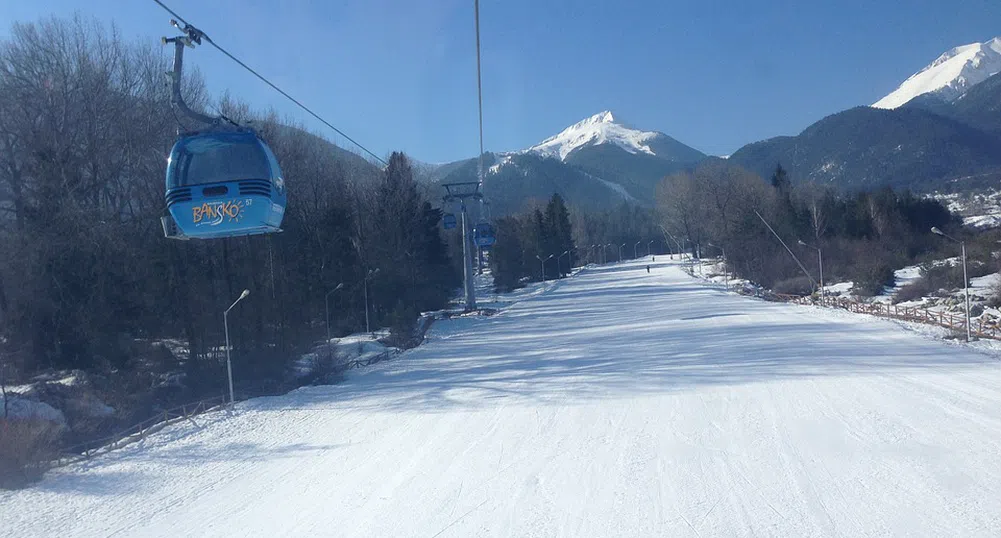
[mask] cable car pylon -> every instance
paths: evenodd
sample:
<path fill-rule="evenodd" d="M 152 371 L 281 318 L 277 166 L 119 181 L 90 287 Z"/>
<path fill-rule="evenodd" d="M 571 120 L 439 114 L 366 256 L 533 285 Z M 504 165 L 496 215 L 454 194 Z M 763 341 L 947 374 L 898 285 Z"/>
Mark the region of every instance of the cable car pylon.
<path fill-rule="evenodd" d="M 465 311 L 469 312 L 477 309 L 476 302 L 474 280 L 474 273 L 472 265 L 471 236 L 467 214 L 466 200 L 480 200 L 483 195 L 479 192 L 480 182 L 460 182 L 442 184 L 446 191 L 443 201 L 447 204 L 457 201 L 460 203 L 461 215 L 462 237 L 463 252 Z"/>

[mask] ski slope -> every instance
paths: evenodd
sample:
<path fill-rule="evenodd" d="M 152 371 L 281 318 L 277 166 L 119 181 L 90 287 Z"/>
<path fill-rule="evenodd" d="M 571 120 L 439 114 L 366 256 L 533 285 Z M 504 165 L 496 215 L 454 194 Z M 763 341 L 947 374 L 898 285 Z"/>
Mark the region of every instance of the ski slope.
<path fill-rule="evenodd" d="M 241 402 L 232 413 L 201 417 L 86 464 L 52 471 L 36 488 L 0 494 L 0 520 L 7 536 L 300 536 L 391 537 L 542 536 L 1001 536 L 1001 369 L 997 359 L 965 346 L 933 340 L 886 321 L 806 307 L 768 303 L 725 293 L 697 282 L 660 257 L 648 275 L 643 262 L 591 268 L 568 280 L 524 290 L 495 316 L 456 319 L 434 325 L 426 344 L 389 362 L 355 372 L 342 385 L 301 389 L 288 395 Z"/>

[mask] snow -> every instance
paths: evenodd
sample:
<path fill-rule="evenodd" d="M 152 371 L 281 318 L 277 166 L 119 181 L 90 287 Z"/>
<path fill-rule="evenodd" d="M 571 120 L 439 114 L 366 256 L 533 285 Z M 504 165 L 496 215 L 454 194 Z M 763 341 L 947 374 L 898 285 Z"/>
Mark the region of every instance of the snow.
<path fill-rule="evenodd" d="M 497 163 L 493 165 L 488 168 L 488 174 L 495 174 L 499 173 L 501 168 L 506 165 L 510 164 L 512 161 L 510 155 L 502 154 L 500 159 Z"/>
<path fill-rule="evenodd" d="M 971 293 L 978 291 L 982 293 L 994 287 L 998 281 L 999 275 L 998 273 L 993 273 L 985 276 L 970 278 L 970 285 Z"/>
<path fill-rule="evenodd" d="M 625 200 L 634 203 L 640 202 L 628 192 L 621 184 L 606 180 L 592 174 L 581 171 L 586 175 L 596 180 L 607 187 Z"/>
<path fill-rule="evenodd" d="M 545 140 L 539 144 L 523 151 L 538 154 L 545 157 L 555 157 L 565 161 L 567 156 L 575 150 L 586 145 L 597 145 L 605 143 L 613 143 L 631 154 L 642 153 L 654 155 L 654 151 L 645 143 L 650 140 L 662 135 L 660 133 L 635 130 L 615 122 L 613 114 L 609 111 L 604 111 L 581 121 L 569 127 L 558 134 Z"/>
<path fill-rule="evenodd" d="M 847 295 L 850 294 L 854 287 L 854 283 L 850 281 L 846 282 L 842 282 L 824 286 L 825 294 L 833 296 Z"/>
<path fill-rule="evenodd" d="M 913 266 L 908 266 L 898 270 L 894 271 L 895 288 L 898 289 L 910 284 L 911 284 L 917 280 L 922 276 L 920 265 L 915 265 Z"/>
<path fill-rule="evenodd" d="M 977 215 L 963 218 L 963 222 L 965 226 L 969 226 L 974 228 L 983 229 L 995 228 L 1001 226 L 1001 214 L 992 214 L 990 215 Z"/>
<path fill-rule="evenodd" d="M 37 384 L 44 383 L 49 383 L 60 384 L 66 386 L 76 386 L 80 381 L 77 375 L 73 374 L 66 374 L 60 371 L 59 373 L 48 375 L 41 375 L 31 380 L 31 383 L 17 385 L 7 386 L 6 390 L 10 392 L 23 394 L 31 392 Z"/>
<path fill-rule="evenodd" d="M 46 403 L 8 395 L 7 400 L 7 413 L 10 418 L 19 419 L 41 419 L 65 425 L 66 421 L 64 414 L 59 410 Z M 2 404 L 4 404 L 0 399 L 0 412 L 3 411 Z"/>
<path fill-rule="evenodd" d="M 231 415 L 219 411 L 178 423 L 142 441 L 93 460 L 52 471 L 38 485 L 23 491 L 0 492 L 0 520 L 10 536 L 273 536 L 314 535 L 355 537 L 566 536 L 1001 536 L 1001 370 L 995 351 L 940 340 L 935 328 L 910 329 L 906 325 L 830 309 L 774 303 L 738 296 L 692 279 L 663 255 L 653 264 L 648 259 L 583 269 L 575 277 L 519 290 L 495 315 L 437 321 L 424 345 L 372 367 L 352 371 L 341 385 L 302 388 L 287 395 L 239 402 Z"/>
<path fill-rule="evenodd" d="M 389 333 L 385 329 L 369 333 L 358 333 L 339 338 L 333 338 L 327 343 L 329 350 L 334 352 L 338 363 L 343 365 L 355 360 L 364 361 L 375 359 L 387 353 L 396 353 L 398 349 L 384 344 L 379 339 L 388 337 Z M 299 378 L 314 373 L 315 359 L 322 350 L 318 348 L 300 358 L 292 365 L 292 370 Z"/>
<path fill-rule="evenodd" d="M 894 271 L 894 286 L 889 286 L 884 288 L 882 294 L 871 298 L 872 302 L 878 302 L 887 303 L 892 301 L 897 293 L 904 287 L 913 283 L 922 276 L 922 265 L 911 265 Z M 962 262 L 959 257 L 951 257 L 930 262 L 932 266 L 937 267 L 947 265 L 952 266 L 957 265 Z M 923 299 L 919 301 L 910 301 L 900 304 L 907 306 L 916 306 L 925 303 Z"/>
<path fill-rule="evenodd" d="M 958 98 L 970 88 L 1001 71 L 1001 36 L 984 43 L 978 43 L 957 47 L 943 54 L 931 64 L 910 77 L 895 90 L 872 105 L 877 108 L 893 109 L 903 105 L 917 96 L 933 92 L 946 101 L 952 101 Z"/>
<path fill-rule="evenodd" d="M 986 189 L 980 192 L 952 193 L 948 194 L 938 193 L 932 194 L 931 198 L 945 204 L 949 211 L 962 216 L 964 225 L 979 229 L 989 229 L 1001 226 L 1001 191 L 993 189 Z"/>

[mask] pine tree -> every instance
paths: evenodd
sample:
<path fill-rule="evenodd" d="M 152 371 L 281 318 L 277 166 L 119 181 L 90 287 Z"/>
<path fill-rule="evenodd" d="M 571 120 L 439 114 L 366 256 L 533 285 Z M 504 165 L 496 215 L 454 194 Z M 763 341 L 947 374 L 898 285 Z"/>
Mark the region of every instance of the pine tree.
<path fill-rule="evenodd" d="M 376 190 L 374 220 L 369 226 L 369 264 L 380 271 L 378 278 L 373 279 L 370 290 L 372 304 L 377 312 L 391 310 L 393 326 L 400 328 L 413 322 L 421 311 L 443 307 L 454 280 L 444 244 L 438 228 L 441 213 L 424 200 L 418 191 L 409 160 L 401 153 L 395 152 L 391 155 L 381 182 Z"/>
<path fill-rule="evenodd" d="M 547 206 L 545 217 L 545 226 L 548 243 L 553 254 L 558 257 L 564 252 L 570 251 L 574 248 L 572 228 L 570 221 L 569 214 L 563 199 L 558 193 L 554 193 Z M 563 269 L 572 266 L 572 255 L 571 262 L 565 265 L 558 263 L 560 267 L 559 272 L 561 276 L 568 272 Z"/>
<path fill-rule="evenodd" d="M 524 257 L 525 253 L 521 235 L 521 225 L 516 217 L 504 217 L 495 223 L 496 242 L 491 249 L 490 258 L 491 272 L 493 276 L 495 291 L 504 292 L 512 290 L 520 286 L 521 279 L 524 275 L 525 263 Z"/>
<path fill-rule="evenodd" d="M 771 178 L 771 183 L 774 188 L 781 192 L 787 192 L 790 186 L 790 182 L 787 171 L 778 163 L 776 169 Z"/>

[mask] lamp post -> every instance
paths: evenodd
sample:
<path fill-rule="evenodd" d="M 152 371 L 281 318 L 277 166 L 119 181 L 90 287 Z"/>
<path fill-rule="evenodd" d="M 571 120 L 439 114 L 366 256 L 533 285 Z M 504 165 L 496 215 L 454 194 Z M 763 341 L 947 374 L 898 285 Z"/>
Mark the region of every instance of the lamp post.
<path fill-rule="evenodd" d="M 558 266 L 558 277 L 560 278 L 562 277 L 561 268 L 561 261 L 560 261 L 563 256 L 571 254 L 569 249 L 560 254 L 557 258 Z M 568 266 L 570 261 L 569 256 L 568 258 Z"/>
<path fill-rule="evenodd" d="M 555 256 L 551 254 L 550 256 L 544 259 L 537 255 L 536 254 L 536 258 L 540 261 L 542 270 L 542 280 L 544 284 L 546 282 L 545 271 L 545 262 L 554 257 Z"/>
<path fill-rule="evenodd" d="M 326 326 L 326 330 L 327 340 L 328 346 L 331 339 L 330 319 L 329 302 L 329 297 L 335 292 L 343 288 L 343 283 L 339 283 L 336 287 L 328 292 L 325 297 Z"/>
<path fill-rule="evenodd" d="M 707 243 L 709 246 L 720 249 L 722 253 L 724 269 L 725 287 L 729 291 L 729 282 L 728 275 L 727 260 L 725 250 L 722 246 L 716 245 L 712 243 Z"/>
<path fill-rule="evenodd" d="M 625 243 L 618 246 L 618 260 L 616 261 L 621 262 L 622 260 L 622 250 L 627 244 L 626 245 Z"/>
<path fill-rule="evenodd" d="M 226 349 L 227 371 L 228 383 L 230 399 L 230 405 L 234 404 L 234 394 L 232 373 L 231 362 L 230 343 L 228 327 L 228 314 L 233 307 L 250 294 L 250 289 L 245 289 L 232 305 L 224 311 L 224 327 L 226 342 Z"/>
<path fill-rule="evenodd" d="M 647 252 L 647 256 L 649 256 L 651 255 L 651 251 L 652 243 L 656 241 L 657 240 L 650 240 L 647 245 L 648 247 Z"/>
<path fill-rule="evenodd" d="M 824 278 L 823 273 L 822 252 L 821 247 L 806 243 L 802 240 L 798 240 L 799 245 L 815 249 L 818 253 L 819 278 L 820 296 L 821 305 L 826 305 L 825 297 Z"/>
<path fill-rule="evenodd" d="M 964 241 L 960 241 L 946 234 L 936 227 L 932 227 L 931 232 L 951 240 L 961 245 L 963 269 L 965 302 L 966 326 L 966 342 L 971 341 L 971 324 L 968 277 L 967 276 L 967 269 L 965 243 Z"/>
<path fill-rule="evenodd" d="M 638 257 L 638 246 L 643 242 L 641 241 L 637 241 L 634 245 L 634 259 L 637 259 Z"/>
<path fill-rule="evenodd" d="M 364 291 L 365 315 L 366 328 L 366 332 L 370 334 L 369 305 L 367 290 L 367 285 L 369 280 L 377 274 L 378 274 L 379 270 L 377 267 L 376 269 L 368 271 L 364 279 L 363 287 Z"/>

